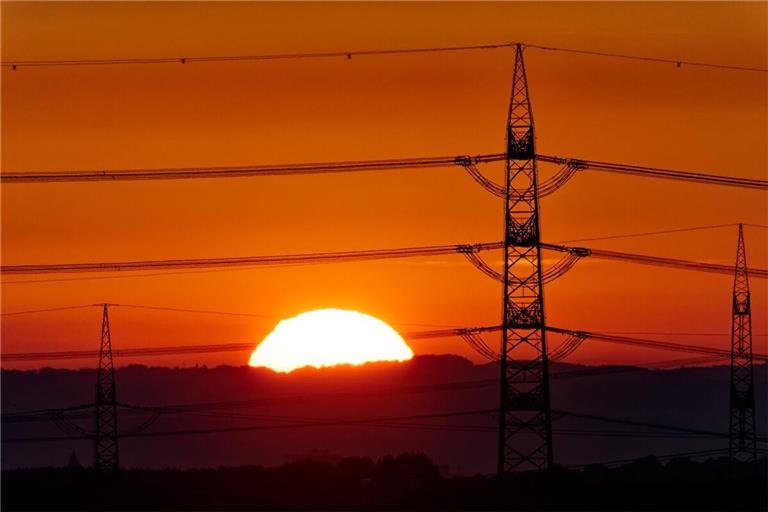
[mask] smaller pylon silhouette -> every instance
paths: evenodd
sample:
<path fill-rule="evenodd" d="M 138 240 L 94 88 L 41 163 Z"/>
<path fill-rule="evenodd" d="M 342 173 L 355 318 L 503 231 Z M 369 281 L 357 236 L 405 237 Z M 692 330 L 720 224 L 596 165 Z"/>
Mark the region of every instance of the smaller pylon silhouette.
<path fill-rule="evenodd" d="M 755 409 L 751 325 L 751 308 L 743 229 L 740 223 L 736 261 L 732 308 L 732 330 L 730 398 L 729 451 L 730 460 L 749 462 L 757 459 L 757 451 L 754 409 Z"/>
<path fill-rule="evenodd" d="M 96 388 L 96 416 L 94 465 L 97 470 L 107 472 L 116 472 L 119 468 L 117 422 L 117 413 L 114 370 L 108 310 L 108 304 L 104 304 L 103 311 L 100 352 Z"/>

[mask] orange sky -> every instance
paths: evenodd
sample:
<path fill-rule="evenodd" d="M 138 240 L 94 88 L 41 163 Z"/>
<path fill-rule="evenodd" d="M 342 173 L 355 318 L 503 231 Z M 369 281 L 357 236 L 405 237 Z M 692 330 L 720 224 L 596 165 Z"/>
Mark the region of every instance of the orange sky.
<path fill-rule="evenodd" d="M 343 59 L 147 66 L 84 67 L 2 70 L 2 170 L 109 169 L 304 162 L 503 152 L 513 51 L 493 51 Z M 2 55 L 4 60 L 160 57 L 331 51 L 523 41 L 531 43 L 759 67 L 768 65 L 768 3 L 669 3 L 631 4 L 293 3 L 2 3 Z M 2 261 L 8 264 L 238 256 L 493 241 L 502 238 L 502 203 L 478 187 L 460 168 L 307 177 L 74 184 L 10 185 L 2 186 Z M 262 340 L 278 319 L 323 306 L 356 309 L 381 318 L 403 332 L 435 326 L 497 324 L 501 314 L 501 287 L 457 257 L 1 286 L 3 312 L 85 303 L 109 302 L 259 313 L 268 318 L 202 316 L 117 309 L 111 314 L 114 347 Z M 528 49 L 526 61 L 540 153 L 766 179 L 768 86 L 766 74 L 621 61 Z M 731 277 L 587 260 L 546 289 L 546 315 L 551 325 L 605 331 L 729 332 Z M 543 239 L 551 241 L 741 221 L 767 223 L 765 192 L 584 172 L 541 204 Z M 9 352 L 98 348 L 99 311 L 91 310 L 3 318 L 2 349 Z M 588 243 L 592 246 L 731 264 L 735 256 L 736 229 L 730 228 L 686 234 Z M 685 357 L 593 342 L 570 357 L 573 362 L 640 362 Z M 248 353 L 123 360 L 118 364 L 247 364 Z M 459 353 L 478 360 L 459 340 L 425 340 L 412 343 L 415 353 Z M 749 265 L 768 267 L 765 230 L 746 229 Z M 752 280 L 755 333 L 765 333 L 766 282 Z M 728 347 L 728 337 L 689 337 L 674 341 Z M 92 361 L 58 361 L 55 366 L 92 366 Z M 756 337 L 754 350 L 766 352 L 765 337 Z"/>

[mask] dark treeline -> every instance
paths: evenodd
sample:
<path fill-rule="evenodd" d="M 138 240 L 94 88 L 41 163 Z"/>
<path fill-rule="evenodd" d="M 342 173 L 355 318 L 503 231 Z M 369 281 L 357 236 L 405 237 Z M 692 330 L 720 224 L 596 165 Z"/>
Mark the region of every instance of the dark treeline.
<path fill-rule="evenodd" d="M 368 458 L 345 458 L 337 461 L 307 460 L 274 467 L 249 466 L 206 469 L 125 470 L 114 476 L 99 475 L 87 469 L 55 468 L 6 470 L 2 472 L 2 510 L 353 510 L 485 510 L 502 509 L 523 510 L 767 510 L 766 459 L 761 459 L 758 464 L 740 464 L 730 469 L 726 458 L 699 463 L 684 459 L 675 459 L 663 464 L 653 457 L 646 457 L 616 468 L 594 465 L 579 471 L 557 468 L 545 473 L 521 473 L 509 478 L 501 490 L 495 478 L 480 476 L 443 477 L 430 459 L 421 454 L 405 454 L 375 460 Z"/>

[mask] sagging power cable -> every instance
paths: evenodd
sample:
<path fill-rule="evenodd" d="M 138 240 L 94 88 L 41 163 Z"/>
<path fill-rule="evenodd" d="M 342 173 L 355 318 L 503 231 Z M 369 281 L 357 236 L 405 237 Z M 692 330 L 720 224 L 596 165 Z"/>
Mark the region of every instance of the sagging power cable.
<path fill-rule="evenodd" d="M 471 176 L 486 189 L 497 195 L 502 193 L 501 187 L 471 169 L 478 164 L 507 160 L 506 152 L 468 156 L 417 157 L 413 158 L 267 165 L 256 165 L 173 168 L 102 170 L 26 171 L 6 171 L 0 174 L 0 184 L 24 183 L 77 182 L 193 179 L 206 178 L 231 178 L 381 171 L 460 166 L 468 170 Z M 768 181 L 743 177 L 737 177 L 698 172 L 640 166 L 629 164 L 603 162 L 577 158 L 567 158 L 536 154 L 536 161 L 562 165 L 561 171 L 550 180 L 540 184 L 540 194 L 550 194 L 570 179 L 577 170 L 589 170 L 613 172 L 631 175 L 687 181 L 709 184 L 768 190 Z"/>

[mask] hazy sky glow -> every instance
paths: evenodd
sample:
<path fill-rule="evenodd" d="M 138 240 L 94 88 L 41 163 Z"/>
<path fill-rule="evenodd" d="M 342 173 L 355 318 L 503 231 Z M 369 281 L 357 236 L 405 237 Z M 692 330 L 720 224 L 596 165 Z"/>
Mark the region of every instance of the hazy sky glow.
<path fill-rule="evenodd" d="M 503 49 L 494 51 L 338 59 L 146 66 L 105 66 L 2 70 L 2 170 L 118 169 L 310 162 L 502 152 L 514 52 Z M 766 3 L 324 3 L 2 3 L 2 52 L 4 60 L 229 55 L 475 44 L 520 40 L 539 44 L 760 67 L 768 65 Z M 244 256 L 496 241 L 503 237 L 502 202 L 481 189 L 459 168 L 306 177 L 73 184 L 7 185 L 2 187 L 2 262 L 9 264 Z M 203 344 L 263 340 L 278 321 L 306 311 L 331 307 L 366 312 L 402 331 L 495 324 L 501 317 L 501 287 L 457 255 L 422 259 L 159 275 L 129 278 L 2 285 L 3 312 L 105 302 L 256 313 L 264 318 L 113 309 L 112 330 L 115 347 Z M 525 55 L 540 153 L 766 179 L 768 146 L 766 74 L 634 62 L 530 50 Z M 717 333 L 664 339 L 728 348 L 731 277 L 587 259 L 545 289 L 547 322 L 559 327 L 591 330 Z M 765 192 L 584 172 L 541 203 L 543 239 L 548 242 L 741 221 L 766 224 Z M 97 349 L 100 316 L 96 308 L 2 319 L 3 352 Z M 731 264 L 735 256 L 735 227 L 673 235 L 585 243 L 594 247 Z M 587 342 L 569 359 L 575 362 L 642 362 L 675 358 L 675 354 Z M 245 352 L 130 359 L 117 364 L 247 364 Z M 480 360 L 460 339 L 413 341 L 414 353 L 456 353 Z M 768 253 L 765 231 L 745 230 L 749 265 L 766 268 Z M 766 311 L 766 281 L 752 280 L 753 310 Z M 764 315 L 754 315 L 754 333 L 768 331 Z M 95 361 L 57 361 L 56 366 L 95 366 Z M 482 169 L 500 182 L 501 165 Z M 765 337 L 755 337 L 755 351 L 766 352 Z M 557 168 L 541 166 L 541 175 L 550 176 Z"/>

